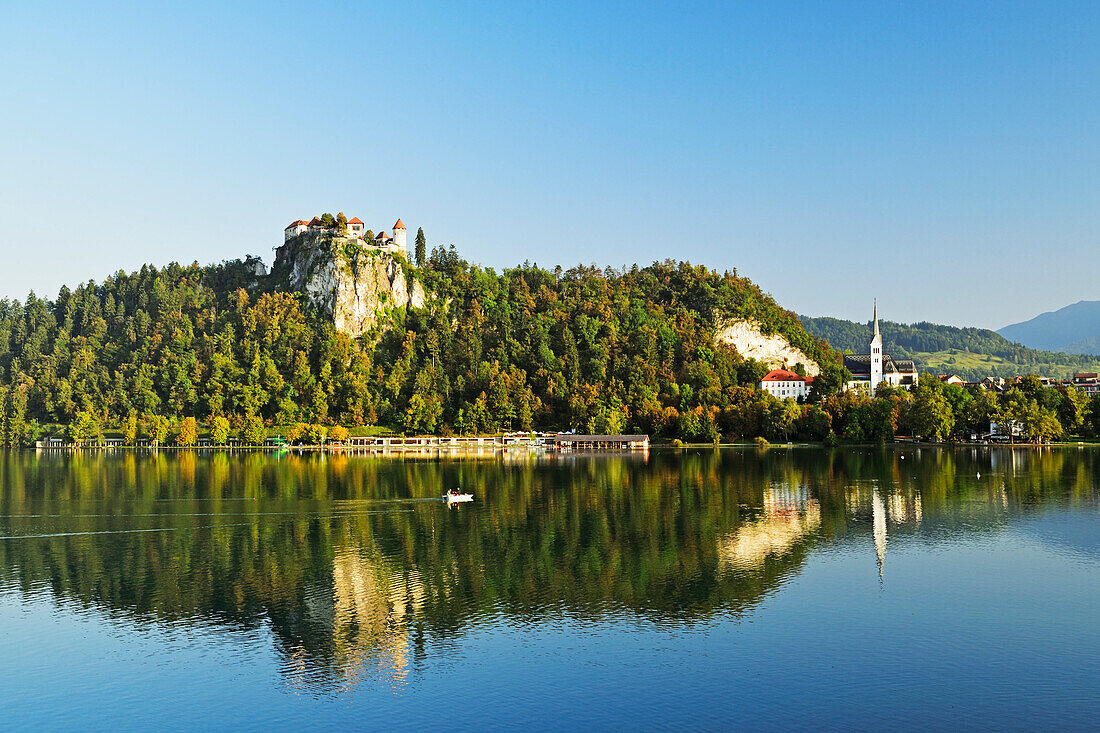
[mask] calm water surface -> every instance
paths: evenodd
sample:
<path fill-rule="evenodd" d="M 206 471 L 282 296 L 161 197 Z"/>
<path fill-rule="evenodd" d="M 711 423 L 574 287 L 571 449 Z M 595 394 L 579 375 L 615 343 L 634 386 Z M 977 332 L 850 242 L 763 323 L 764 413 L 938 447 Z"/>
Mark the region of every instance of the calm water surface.
<path fill-rule="evenodd" d="M 873 729 L 1096 729 L 1100 712 L 1100 449 L 959 449 L 651 451 L 647 456 L 512 456 L 457 460 L 205 453 L 0 454 L 0 727 L 15 729 L 284 729 L 340 725 L 360 728 Z M 476 503 L 448 508 L 435 497 L 456 484 L 476 492 Z"/>

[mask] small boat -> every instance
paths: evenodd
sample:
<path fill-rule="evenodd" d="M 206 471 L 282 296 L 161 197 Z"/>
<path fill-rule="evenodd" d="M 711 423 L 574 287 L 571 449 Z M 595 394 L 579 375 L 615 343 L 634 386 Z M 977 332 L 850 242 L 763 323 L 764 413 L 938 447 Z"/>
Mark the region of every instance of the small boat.
<path fill-rule="evenodd" d="M 442 495 L 442 500 L 446 503 L 450 504 L 455 503 L 469 502 L 473 501 L 473 495 L 468 493 L 463 493 L 461 489 L 457 488 L 456 489 L 452 489 Z"/>

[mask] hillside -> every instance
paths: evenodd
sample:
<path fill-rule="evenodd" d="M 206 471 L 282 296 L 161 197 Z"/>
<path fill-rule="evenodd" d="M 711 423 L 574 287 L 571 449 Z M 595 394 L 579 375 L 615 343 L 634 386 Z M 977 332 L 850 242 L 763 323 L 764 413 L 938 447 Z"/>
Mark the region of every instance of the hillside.
<path fill-rule="evenodd" d="M 1044 313 L 1027 321 L 1006 326 L 996 332 L 1003 336 L 1032 348 L 1071 353 L 1100 354 L 1100 301 L 1081 301 L 1055 311 Z"/>
<path fill-rule="evenodd" d="M 717 338 L 717 329 L 739 319 L 752 321 L 760 335 L 776 334 L 827 372 L 821 384 L 839 383 L 839 357 L 747 278 L 671 261 L 623 271 L 582 267 L 548 270 L 527 264 L 501 273 L 462 261 L 453 250 L 436 249 L 420 269 L 398 255 L 357 251 L 334 239 L 304 250 L 283 249 L 270 276 L 255 258 L 210 265 L 151 267 L 62 290 L 55 299 L 0 300 L 0 442 L 26 442 L 43 424 L 80 425 L 83 432 L 126 426 L 152 435 L 189 417 L 203 422 L 224 418 L 237 430 L 261 420 L 269 426 L 304 422 L 347 426 L 382 425 L 409 432 L 489 432 L 510 429 L 559 428 L 601 432 L 643 431 L 660 437 L 707 441 L 720 434 L 758 434 L 767 402 L 755 388 L 766 368 Z"/>
<path fill-rule="evenodd" d="M 1079 371 L 1100 371 L 1100 357 L 1036 350 L 1011 341 L 991 330 L 972 328 L 961 328 L 924 322 L 909 324 L 881 321 L 880 326 L 886 351 L 892 355 L 914 359 L 921 372 L 954 373 L 968 380 L 976 380 L 986 376 L 1013 376 L 1030 373 L 1062 378 Z M 871 335 L 870 325 L 834 318 L 801 316 L 801 321 L 808 332 L 825 340 L 837 350 L 865 353 Z"/>

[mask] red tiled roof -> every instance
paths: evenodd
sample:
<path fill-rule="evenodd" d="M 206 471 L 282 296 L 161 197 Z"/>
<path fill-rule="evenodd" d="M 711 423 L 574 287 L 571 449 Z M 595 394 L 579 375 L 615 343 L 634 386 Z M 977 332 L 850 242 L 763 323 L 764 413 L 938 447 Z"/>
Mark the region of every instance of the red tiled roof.
<path fill-rule="evenodd" d="M 395 230 L 400 229 L 406 229 L 405 225 L 403 223 L 400 218 L 399 218 L 392 228 Z"/>
<path fill-rule="evenodd" d="M 307 224 L 310 226 L 315 226 L 313 225 L 321 226 L 322 222 L 320 218 L 316 216 Z"/>
<path fill-rule="evenodd" d="M 375 238 L 378 239 L 385 239 L 386 235 L 385 231 L 380 231 L 376 234 Z"/>
<path fill-rule="evenodd" d="M 355 217 L 347 221 L 348 224 L 362 224 L 365 223 L 358 218 L 358 217 Z"/>
<path fill-rule="evenodd" d="M 308 225 L 308 222 L 304 220 L 295 220 L 283 230 L 285 231 L 300 225 Z"/>
<path fill-rule="evenodd" d="M 762 382 L 789 381 L 810 381 L 794 372 L 783 369 L 774 369 L 762 378 Z"/>

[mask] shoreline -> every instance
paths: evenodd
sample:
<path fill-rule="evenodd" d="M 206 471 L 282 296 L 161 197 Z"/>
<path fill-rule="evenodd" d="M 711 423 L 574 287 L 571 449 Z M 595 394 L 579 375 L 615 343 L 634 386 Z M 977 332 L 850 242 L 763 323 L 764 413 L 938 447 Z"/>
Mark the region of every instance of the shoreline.
<path fill-rule="evenodd" d="M 673 450 L 688 449 L 723 449 L 735 448 L 761 450 L 803 448 L 843 449 L 886 448 L 929 448 L 976 449 L 1077 447 L 1100 446 L 1100 441 L 1063 441 L 1047 443 L 1022 442 L 1010 443 L 975 443 L 938 441 L 916 442 L 909 441 L 842 443 L 832 446 L 819 442 L 799 441 L 761 445 L 750 442 L 708 443 L 652 443 L 646 448 L 612 448 L 579 450 L 516 445 L 480 445 L 354 446 L 307 444 L 290 446 L 252 445 L 198 445 L 190 446 L 168 445 L 62 445 L 13 447 L 8 449 L 14 451 L 23 450 L 39 452 L 156 451 L 187 452 L 268 453 L 272 454 L 291 453 L 353 454 L 367 455 L 426 454 L 430 453 L 460 455 L 508 453 L 573 455 L 582 454 L 635 455 L 646 453 L 651 449 Z"/>

